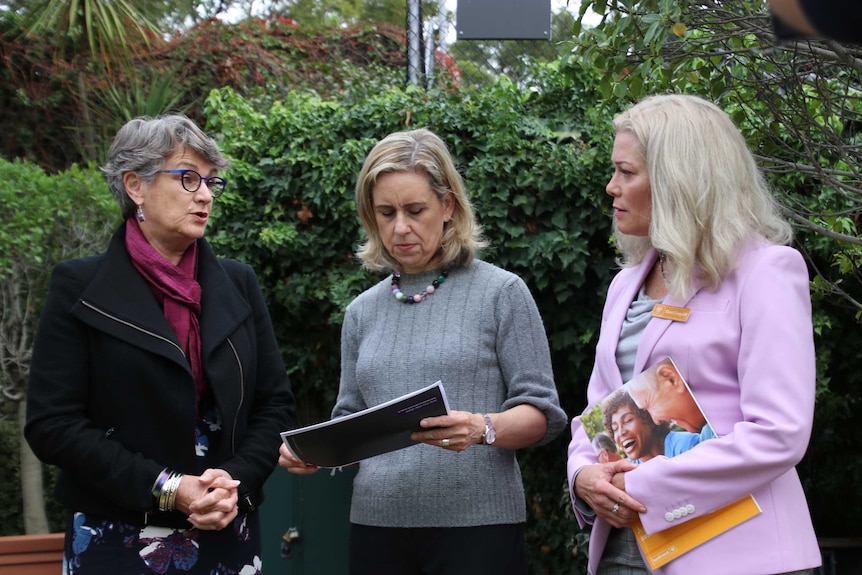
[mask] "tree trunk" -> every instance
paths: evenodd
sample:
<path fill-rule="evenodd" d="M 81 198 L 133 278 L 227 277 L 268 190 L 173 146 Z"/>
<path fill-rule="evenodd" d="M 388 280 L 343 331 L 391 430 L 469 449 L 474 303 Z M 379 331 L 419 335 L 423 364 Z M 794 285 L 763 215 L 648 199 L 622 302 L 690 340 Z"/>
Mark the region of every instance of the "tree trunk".
<path fill-rule="evenodd" d="M 19 402 L 18 411 L 19 437 L 20 469 L 23 514 L 25 534 L 40 534 L 49 533 L 49 528 L 44 497 L 43 478 L 43 470 L 42 463 L 38 460 L 24 437 L 23 431 L 24 427 L 26 410 L 26 399 Z"/>
<path fill-rule="evenodd" d="M 94 133 L 94 128 L 90 117 L 89 102 L 89 94 L 85 75 L 83 71 L 79 71 L 77 76 L 78 94 L 81 103 L 82 121 L 82 129 L 84 137 L 84 150 L 83 155 L 86 160 L 91 161 L 97 161 L 96 147 Z"/>

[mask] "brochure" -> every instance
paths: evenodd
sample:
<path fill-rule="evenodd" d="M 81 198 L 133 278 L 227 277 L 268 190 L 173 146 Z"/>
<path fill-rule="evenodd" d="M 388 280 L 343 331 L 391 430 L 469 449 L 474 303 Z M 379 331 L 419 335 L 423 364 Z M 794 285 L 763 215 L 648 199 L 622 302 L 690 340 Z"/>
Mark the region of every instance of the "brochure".
<path fill-rule="evenodd" d="M 431 385 L 371 408 L 313 425 L 281 433 L 282 440 L 295 457 L 305 462 L 328 468 L 342 467 L 370 457 L 412 446 L 418 443 L 410 439 L 410 433 L 421 430 L 419 423 L 423 418 L 447 415 L 451 412 L 442 382 L 438 381 Z"/>
<path fill-rule="evenodd" d="M 669 356 L 648 368 L 594 406 L 586 410 L 580 418 L 585 431 L 592 441 L 600 462 L 627 458 L 638 464 L 649 465 L 649 460 L 657 456 L 672 457 L 690 449 L 696 449 L 699 443 L 715 437 L 712 428 L 686 382 Z M 704 542 L 759 514 L 761 509 L 753 497 L 749 495 L 716 511 L 648 535 L 639 519 L 633 523 L 632 528 L 649 566 L 653 571 Z M 646 377 L 683 386 L 690 408 L 678 421 L 656 424 L 650 414 L 636 401 Z M 685 417 L 686 429 L 679 425 Z"/>

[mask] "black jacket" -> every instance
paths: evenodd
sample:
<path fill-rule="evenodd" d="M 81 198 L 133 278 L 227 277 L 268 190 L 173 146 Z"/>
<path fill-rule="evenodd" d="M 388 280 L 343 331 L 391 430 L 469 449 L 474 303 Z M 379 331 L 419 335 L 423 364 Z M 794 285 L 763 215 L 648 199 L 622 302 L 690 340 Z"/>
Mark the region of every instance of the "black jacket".
<path fill-rule="evenodd" d="M 27 394 L 25 436 L 38 458 L 61 469 L 54 496 L 68 508 L 138 525 L 190 526 L 181 513 L 158 513 L 150 488 L 163 468 L 189 473 L 196 472 L 195 439 L 196 412 L 195 385 L 190 366 L 148 284 L 134 268 L 125 246 L 125 226 L 121 226 L 102 255 L 59 263 L 53 270 L 49 294 L 36 335 Z M 277 462 L 281 431 L 291 428 L 295 401 L 254 271 L 245 264 L 217 257 L 202 238 L 199 242 L 198 280 L 202 288 L 200 327 L 202 361 L 208 388 L 212 391 L 224 425 L 216 464 L 240 482 L 240 509 L 248 512 L 262 501 L 262 487 Z"/>

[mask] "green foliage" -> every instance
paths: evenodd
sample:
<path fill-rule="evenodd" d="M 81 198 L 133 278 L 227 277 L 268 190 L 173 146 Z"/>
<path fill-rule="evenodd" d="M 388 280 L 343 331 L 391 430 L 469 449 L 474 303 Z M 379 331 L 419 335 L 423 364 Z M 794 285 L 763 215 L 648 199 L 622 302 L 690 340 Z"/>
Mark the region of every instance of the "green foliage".
<path fill-rule="evenodd" d="M 77 116 L 79 112 L 69 87 L 74 81 L 73 75 L 68 69 L 56 70 L 47 75 L 42 71 L 57 49 L 55 38 L 47 38 L 41 43 L 16 44 L 6 43 L 4 34 L 0 39 L 0 51 L 4 55 L 0 67 L 0 108 L 3 112 L 0 116 L 0 144 L 3 156 L 7 158 L 28 157 L 52 166 L 68 166 L 75 160 L 75 149 L 68 137 L 59 126 L 67 125 L 68 120 Z"/>
<path fill-rule="evenodd" d="M 0 492 L 0 532 L 0 536 L 20 534 L 24 532 L 23 525 L 22 507 L 20 490 L 14 489 L 5 489 Z M 3 417 L 0 420 L 0 456 L 3 462 L 18 462 L 18 427 L 13 418 Z M 16 472 L 18 465 L 4 465 L 0 466 L 0 479 L 3 485 L 15 485 L 19 484 Z"/>
<path fill-rule="evenodd" d="M 862 117 L 862 100 L 859 96 L 860 61 L 854 54 L 832 43 L 774 45 L 769 14 L 764 0 L 749 0 L 719 5 L 699 0 L 645 0 L 614 3 L 610 10 L 603 1 L 582 0 L 582 13 L 589 7 L 605 17 L 600 25 L 583 31 L 574 39 L 572 56 L 592 63 L 601 76 L 600 89 L 606 101 L 626 104 L 653 93 L 676 92 L 699 95 L 717 102 L 730 114 L 756 152 L 790 218 L 804 231 L 813 231 L 807 251 L 818 279 L 814 287 L 825 299 L 840 299 L 854 308 L 857 322 L 862 316 L 862 226 L 859 222 L 862 200 L 858 185 L 862 151 L 859 128 Z"/>
<path fill-rule="evenodd" d="M 362 0 L 359 15 L 359 21 L 374 22 L 382 22 L 399 25 L 403 25 L 407 19 L 407 6 L 409 2 L 406 0 Z M 441 10 L 442 0 L 421 0 L 421 13 L 425 16 L 439 14 Z"/>
<path fill-rule="evenodd" d="M 330 24 L 355 23 L 362 0 L 282 0 L 274 4 L 274 8 L 282 14 L 290 17 L 303 25 L 310 26 L 318 26 Z"/>
<path fill-rule="evenodd" d="M 8 486 L 19 486 L 18 458 L 18 430 L 11 416 L 23 394 L 29 374 L 32 344 L 41 308 L 47 294 L 51 269 L 58 261 L 102 251 L 113 228 L 119 223 L 118 210 L 99 171 L 95 167 L 81 168 L 76 165 L 56 175 L 49 175 L 36 165 L 17 160 L 10 162 L 0 158 L 0 252 L 0 401 L 0 448 L 3 465 L 0 469 L 0 479 Z M 4 500 L 0 507 L 0 534 L 19 534 L 23 532 L 21 489 L 4 489 Z M 46 502 L 52 529 L 61 530 L 64 520 L 58 506 L 48 497 Z M 46 469 L 48 486 L 53 486 L 54 469 Z"/>
<path fill-rule="evenodd" d="M 20 485 L 19 464 L 19 429 L 13 418 L 2 415 L 0 419 L 0 474 L 0 481 L 6 487 L 0 491 L 0 536 L 20 535 L 24 533 L 24 526 L 21 493 L 20 489 L 12 488 Z M 44 495 L 51 532 L 62 532 L 65 527 L 65 511 L 60 504 L 53 500 L 51 493 L 58 472 L 56 468 L 46 466 L 44 479 L 45 491 Z"/>
<path fill-rule="evenodd" d="M 126 59 L 136 48 L 137 41 L 142 40 L 147 43 L 150 36 L 158 37 L 159 31 L 137 4 L 122 0 L 81 0 L 77 1 L 63 0 L 39 0 L 26 10 L 22 29 L 25 33 L 35 35 L 60 32 L 60 37 L 66 39 L 71 50 L 78 50 L 86 46 L 92 55 L 99 57 L 106 66 L 110 67 L 111 62 Z"/>
<path fill-rule="evenodd" d="M 249 19 L 236 24 L 225 24 L 217 20 L 203 22 L 170 42 L 165 51 L 137 61 L 140 66 L 153 65 L 162 69 L 176 69 L 188 93 L 199 105 L 212 88 L 228 86 L 245 95 L 250 96 L 268 94 L 273 97 L 293 89 L 325 95 L 344 90 L 348 82 L 353 80 L 355 70 L 374 66 L 375 77 L 392 78 L 377 66 L 396 69 L 403 76 L 399 68 L 404 63 L 403 28 L 384 25 L 359 25 L 348 27 L 299 26 L 291 18 L 275 17 L 271 19 Z"/>
<path fill-rule="evenodd" d="M 580 421 L 588 437 L 593 438 L 596 434 L 603 433 L 607 433 L 604 421 L 604 417 L 603 404 L 600 403 L 595 405 L 587 412 L 580 415 Z"/>
<path fill-rule="evenodd" d="M 368 23 L 372 22 L 403 26 L 406 20 L 407 4 L 406 0 L 275 0 L 267 5 L 267 9 L 274 14 L 290 18 L 303 27 L 340 27 L 348 25 L 355 25 L 362 22 Z M 423 14 L 437 14 L 441 3 L 437 0 L 422 0 Z"/>
<path fill-rule="evenodd" d="M 0 203 L 4 208 L 0 214 L 0 298 L 3 305 L 0 320 L 0 385 L 3 398 L 18 398 L 22 393 L 29 369 L 29 353 L 41 306 L 46 296 L 51 268 L 58 261 L 98 251 L 105 244 L 111 230 L 119 221 L 117 209 L 98 170 L 93 167 L 83 169 L 75 165 L 67 171 L 51 176 L 35 165 L 20 161 L 9 162 L 0 158 Z"/>
<path fill-rule="evenodd" d="M 210 127 L 233 162 L 230 189 L 220 198 L 207 236 L 220 253 L 251 263 L 259 275 L 302 412 L 300 424 L 327 419 L 338 388 L 340 327 L 345 306 L 359 293 L 383 277 L 363 271 L 352 253 L 361 234 L 353 197 L 356 174 L 373 143 L 392 131 L 425 126 L 437 132 L 449 145 L 463 175 L 480 220 L 493 245 L 483 257 L 521 275 L 532 290 L 544 319 L 552 348 L 555 372 L 565 409 L 571 413 L 583 409 L 585 383 L 590 369 L 601 300 L 613 267 L 604 189 L 609 141 L 595 142 L 580 135 L 603 132 L 610 112 L 591 109 L 595 97 L 587 75 L 578 70 L 549 66 L 541 73 L 532 90 L 524 91 L 504 79 L 490 90 L 455 94 L 395 88 L 368 94 L 364 90 L 348 91 L 328 100 L 293 91 L 274 103 L 245 98 L 230 89 L 215 90 L 206 101 Z M 566 545 L 575 546 L 572 519 L 560 499 L 564 475 L 565 436 L 548 446 L 526 451 L 521 457 L 531 510 L 529 542 L 532 562 L 546 572 L 560 574 L 578 570 Z"/>
<path fill-rule="evenodd" d="M 121 125 L 136 117 L 145 116 L 153 117 L 170 112 L 185 113 L 191 105 L 182 106 L 180 102 L 187 101 L 184 84 L 176 81 L 181 70 L 173 70 L 142 70 L 143 76 L 138 76 L 134 72 L 128 75 L 128 86 L 109 81 L 98 89 L 97 94 L 101 105 L 94 108 L 93 112 L 103 125 L 110 127 L 112 132 L 116 132 Z"/>
<path fill-rule="evenodd" d="M 211 89 L 229 86 L 245 95 L 276 100 L 292 89 L 327 96 L 361 84 L 370 94 L 387 86 L 403 84 L 405 75 L 404 27 L 366 24 L 347 27 L 301 27 L 288 18 L 275 16 L 270 19 L 252 18 L 233 25 L 209 19 L 165 41 L 154 37 L 149 48 L 141 41 L 129 62 L 107 70 L 80 54 L 63 56 L 61 40 L 54 35 L 20 37 L 13 42 L 8 34 L 0 37 L 0 110 L 0 156 L 26 158 L 52 170 L 62 170 L 72 164 L 103 159 L 106 147 L 121 124 L 131 115 L 184 111 L 200 124 L 205 124 L 201 104 Z"/>
<path fill-rule="evenodd" d="M 805 457 L 799 467 L 816 531 L 820 537 L 840 537 L 859 536 L 858 516 L 860 509 L 858 498 L 847 498 L 843 495 L 856 489 L 862 479 L 862 462 L 858 456 L 858 446 L 851 435 L 846 432 L 858 421 L 862 410 L 862 384 L 857 351 L 862 343 L 857 325 L 852 321 L 837 321 L 841 316 L 828 306 L 822 314 L 836 318 L 835 324 L 828 328 L 828 337 L 819 341 L 818 356 L 819 391 L 816 405 L 814 433 Z"/>
<path fill-rule="evenodd" d="M 119 220 L 116 204 L 96 166 L 82 168 L 76 165 L 56 175 L 50 175 L 34 164 L 17 160 L 10 162 L 0 158 L 0 205 L 5 206 L 0 215 L 0 279 L 8 280 L 17 269 L 27 269 L 44 277 L 54 263 L 83 254 L 90 254 L 105 242 L 109 233 Z"/>

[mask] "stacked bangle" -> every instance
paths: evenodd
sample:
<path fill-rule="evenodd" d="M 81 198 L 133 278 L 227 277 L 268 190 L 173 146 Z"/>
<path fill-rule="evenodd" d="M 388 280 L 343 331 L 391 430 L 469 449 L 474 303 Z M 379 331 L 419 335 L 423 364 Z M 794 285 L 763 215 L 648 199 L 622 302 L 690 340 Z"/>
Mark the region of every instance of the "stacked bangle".
<path fill-rule="evenodd" d="M 154 483 L 152 492 L 158 503 L 158 507 L 160 511 L 173 511 L 175 507 L 176 498 L 183 474 L 165 469 L 160 474 Z"/>
<path fill-rule="evenodd" d="M 164 486 L 164 485 L 170 474 L 168 470 L 164 469 L 159 475 L 153 485 L 151 491 L 156 500 L 158 500 Z"/>

